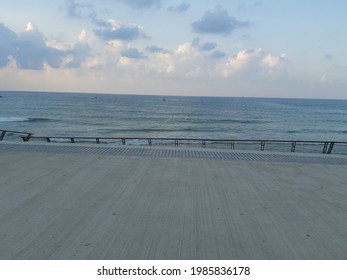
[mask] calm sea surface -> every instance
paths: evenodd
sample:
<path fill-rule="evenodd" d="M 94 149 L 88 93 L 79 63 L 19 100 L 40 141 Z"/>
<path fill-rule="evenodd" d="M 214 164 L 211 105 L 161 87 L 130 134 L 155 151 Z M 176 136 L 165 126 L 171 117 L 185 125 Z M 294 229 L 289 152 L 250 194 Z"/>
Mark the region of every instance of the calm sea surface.
<path fill-rule="evenodd" d="M 334 141 L 347 141 L 347 100 L 315 100 L 293 99 L 257 98 L 192 97 L 165 96 L 167 100 L 163 101 L 163 96 L 148 96 L 89 94 L 46 93 L 24 92 L 0 92 L 0 129 L 7 130 L 29 131 L 38 136 L 88 136 L 111 137 L 177 137 L 235 139 L 319 140 Z M 8 134 L 6 140 L 14 139 L 15 135 Z"/>

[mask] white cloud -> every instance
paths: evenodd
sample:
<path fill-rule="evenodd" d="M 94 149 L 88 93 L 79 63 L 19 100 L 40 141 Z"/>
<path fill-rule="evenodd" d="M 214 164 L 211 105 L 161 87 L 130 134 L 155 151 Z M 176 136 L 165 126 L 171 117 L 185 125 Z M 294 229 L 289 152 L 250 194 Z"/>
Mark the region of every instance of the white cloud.
<path fill-rule="evenodd" d="M 30 22 L 28 22 L 26 26 L 25 31 L 28 32 L 37 31 L 37 28 Z"/>
<path fill-rule="evenodd" d="M 125 42 L 116 40 L 114 40 L 107 42 L 107 44 L 105 46 L 105 50 L 114 53 L 112 54 L 116 54 L 127 48 L 128 43 L 127 45 Z"/>
<path fill-rule="evenodd" d="M 254 65 L 258 63 L 257 59 L 261 56 L 262 50 L 260 49 L 255 50 L 251 49 L 252 50 L 245 50 L 239 51 L 236 55 L 229 59 L 225 65 L 224 69 L 222 71 L 222 76 L 227 77 L 228 77 L 232 76 L 236 74 L 240 74 L 243 71 L 249 72 L 254 66 Z"/>
<path fill-rule="evenodd" d="M 85 42 L 87 38 L 87 34 L 86 30 L 83 29 L 80 34 L 79 33 L 78 40 L 81 42 Z"/>
<path fill-rule="evenodd" d="M 186 74 L 185 75 L 186 78 L 199 78 L 205 75 L 205 73 L 201 67 L 199 66 L 196 67 L 192 69 Z"/>
<path fill-rule="evenodd" d="M 279 62 L 279 57 L 274 56 L 270 54 L 268 54 L 262 61 L 262 63 L 265 67 L 270 68 L 274 68 Z"/>
<path fill-rule="evenodd" d="M 67 51 L 70 49 L 74 48 L 74 44 L 75 46 L 76 42 L 67 42 L 59 41 L 55 39 L 51 40 L 45 40 L 45 43 L 47 47 L 54 48 L 63 51 Z M 77 37 L 78 42 L 86 44 L 90 43 L 88 41 L 89 39 L 87 35 L 87 31 L 84 29 L 82 29 L 80 33 Z"/>
<path fill-rule="evenodd" d="M 286 54 L 282 54 L 281 56 L 275 56 L 271 54 L 268 54 L 262 61 L 262 65 L 267 68 L 270 69 L 272 69 L 279 65 L 279 63 L 287 60 L 286 58 Z"/>
<path fill-rule="evenodd" d="M 184 43 L 180 45 L 179 45 L 175 51 L 176 54 L 180 55 L 184 55 L 192 52 L 193 50 L 191 43 L 190 43 L 186 42 L 188 43 Z"/>
<path fill-rule="evenodd" d="M 206 51 L 201 50 L 197 48 L 190 42 L 186 42 L 179 45 L 177 48 L 170 52 L 152 54 L 149 58 L 148 65 L 147 69 L 152 69 L 151 73 L 162 74 L 175 78 L 179 78 L 186 79 L 194 78 L 213 77 L 217 76 L 218 70 L 217 70 L 219 63 L 220 65 L 219 59 L 211 59 L 210 55 L 206 55 Z"/>
<path fill-rule="evenodd" d="M 248 77 L 254 77 L 266 74 L 274 74 L 279 67 L 282 62 L 286 61 L 286 53 L 279 56 L 276 56 L 263 50 L 259 48 L 255 50 L 252 49 L 239 51 L 236 55 L 229 59 L 221 71 L 222 76 L 226 78 L 231 77 L 237 75 L 248 75 Z"/>
<path fill-rule="evenodd" d="M 166 52 L 164 53 L 155 53 L 151 56 L 150 60 L 146 61 L 147 65 L 146 69 L 147 69 L 149 74 L 152 75 L 161 75 L 170 76 L 174 74 L 176 70 L 175 63 L 174 55 L 175 54 Z"/>
<path fill-rule="evenodd" d="M 56 40 L 46 40 L 45 43 L 47 47 L 52 48 L 63 51 L 66 51 L 73 47 L 73 44 L 71 43 L 58 41 Z"/>
<path fill-rule="evenodd" d="M 123 56 L 119 59 L 119 63 L 124 66 L 128 66 L 132 64 L 131 61 L 131 59 L 127 57 Z"/>

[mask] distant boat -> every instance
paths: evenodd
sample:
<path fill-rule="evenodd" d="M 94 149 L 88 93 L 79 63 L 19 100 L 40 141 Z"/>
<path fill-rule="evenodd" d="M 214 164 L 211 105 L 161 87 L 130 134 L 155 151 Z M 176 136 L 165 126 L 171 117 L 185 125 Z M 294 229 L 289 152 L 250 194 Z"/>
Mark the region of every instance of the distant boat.
<path fill-rule="evenodd" d="M 163 98 L 163 101 L 166 101 L 165 95 Z"/>

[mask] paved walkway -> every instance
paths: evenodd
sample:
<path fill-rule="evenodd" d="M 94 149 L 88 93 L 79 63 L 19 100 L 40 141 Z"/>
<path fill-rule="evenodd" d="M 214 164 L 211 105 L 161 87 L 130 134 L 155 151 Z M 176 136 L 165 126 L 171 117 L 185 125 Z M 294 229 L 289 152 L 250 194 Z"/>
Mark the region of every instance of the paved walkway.
<path fill-rule="evenodd" d="M 306 155 L 225 152 L 202 149 L 160 149 L 67 145 L 52 145 L 12 144 L 0 143 L 0 259 L 347 259 L 347 186 L 346 158 L 326 155 Z"/>

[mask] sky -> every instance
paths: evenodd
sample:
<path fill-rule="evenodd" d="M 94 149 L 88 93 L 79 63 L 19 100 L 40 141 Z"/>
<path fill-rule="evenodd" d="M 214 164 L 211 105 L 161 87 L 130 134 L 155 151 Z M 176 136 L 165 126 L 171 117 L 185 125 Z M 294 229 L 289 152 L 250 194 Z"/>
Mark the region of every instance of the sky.
<path fill-rule="evenodd" d="M 209 0 L 52 0 L 0 0 L 0 90 L 52 91 L 132 94 L 268 97 L 319 98 L 347 98 L 347 0 L 226 0 L 215 1 Z"/>

